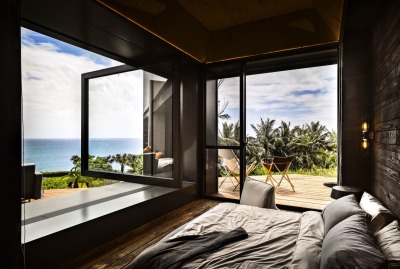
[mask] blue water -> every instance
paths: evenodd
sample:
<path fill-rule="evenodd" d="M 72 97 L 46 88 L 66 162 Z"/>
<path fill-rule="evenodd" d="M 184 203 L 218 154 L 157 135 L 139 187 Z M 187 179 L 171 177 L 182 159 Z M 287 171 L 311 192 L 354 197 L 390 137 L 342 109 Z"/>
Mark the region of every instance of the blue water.
<path fill-rule="evenodd" d="M 34 163 L 36 166 L 36 171 L 42 171 L 40 172 L 69 171 L 73 166 L 72 161 L 70 160 L 73 155 L 81 156 L 80 139 L 24 139 L 23 150 L 24 163 Z M 143 140 L 138 138 L 122 138 L 118 139 L 89 139 L 89 154 L 96 156 L 104 156 L 127 153 L 128 154 L 137 154 L 142 152 L 143 148 Z M 113 163 L 113 167 L 118 169 L 119 165 Z"/>

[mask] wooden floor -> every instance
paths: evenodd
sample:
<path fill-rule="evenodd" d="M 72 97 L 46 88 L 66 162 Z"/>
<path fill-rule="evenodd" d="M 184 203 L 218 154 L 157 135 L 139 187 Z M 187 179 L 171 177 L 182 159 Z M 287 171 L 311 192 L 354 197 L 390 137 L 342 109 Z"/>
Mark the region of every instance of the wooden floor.
<path fill-rule="evenodd" d="M 128 233 L 77 258 L 59 267 L 59 269 L 65 269 L 69 268 L 80 269 L 88 268 L 93 269 L 115 269 L 124 268 L 139 254 L 146 248 L 160 240 L 175 229 L 191 220 L 219 203 L 218 201 L 213 200 L 199 199 L 165 215 L 136 229 Z"/>
<path fill-rule="evenodd" d="M 328 177 L 293 174 L 288 174 L 295 188 L 295 193 L 292 189 L 287 181 L 283 180 L 281 185 L 276 194 L 276 205 L 283 205 L 307 208 L 321 210 L 330 202 L 333 200 L 330 196 L 331 188 L 325 186 L 324 183 L 336 181 L 335 178 Z M 239 188 L 238 186 L 234 192 L 232 182 L 227 178 L 219 189 L 219 192 L 213 196 L 222 197 L 235 199 L 239 199 Z M 265 176 L 251 176 L 252 178 L 263 181 L 265 180 Z M 219 178 L 219 182 L 222 182 L 223 178 Z"/>

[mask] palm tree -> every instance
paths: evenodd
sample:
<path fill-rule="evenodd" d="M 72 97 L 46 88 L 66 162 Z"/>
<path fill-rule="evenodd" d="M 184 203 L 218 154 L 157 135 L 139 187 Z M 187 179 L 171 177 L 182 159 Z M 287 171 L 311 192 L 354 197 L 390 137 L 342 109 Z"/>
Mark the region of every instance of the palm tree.
<path fill-rule="evenodd" d="M 129 159 L 128 154 L 124 153 L 125 154 L 115 154 L 117 155 L 113 156 L 113 160 L 117 163 L 120 164 L 121 169 L 120 172 L 123 173 L 124 173 L 125 168 L 126 167 L 124 166 L 129 164 Z"/>
<path fill-rule="evenodd" d="M 219 131 L 218 144 L 221 145 L 225 146 L 232 145 L 239 145 L 240 126 L 239 121 L 235 123 L 236 124 L 224 122 L 222 123 L 222 127 Z"/>
<path fill-rule="evenodd" d="M 139 174 L 143 174 L 143 155 L 137 155 L 129 154 L 128 157 L 128 164 L 131 168 L 127 171 L 128 173 Z"/>
<path fill-rule="evenodd" d="M 275 120 L 270 120 L 268 117 L 266 121 L 264 121 L 261 117 L 260 120 L 260 124 L 256 124 L 256 125 L 251 124 L 251 128 L 253 129 L 256 134 L 256 139 L 259 145 L 262 147 L 263 151 L 261 154 L 262 158 L 266 159 L 271 158 L 275 149 L 275 144 L 277 137 L 277 130 L 273 127 L 275 123 Z"/>
<path fill-rule="evenodd" d="M 94 178 L 81 175 L 81 158 L 77 155 L 73 155 L 70 160 L 72 161 L 73 165 L 73 166 L 67 176 L 71 180 L 68 184 L 69 187 L 74 188 L 79 188 L 79 183 L 85 183 L 88 188 L 90 184 L 94 179 Z M 89 160 L 88 158 L 89 165 L 89 169 L 107 171 L 112 171 L 112 167 L 110 163 L 108 162 L 109 158 L 110 157 L 96 157 L 92 155 L 89 155 Z"/>
<path fill-rule="evenodd" d="M 309 124 L 305 124 L 298 133 L 298 135 L 294 142 L 294 147 L 297 154 L 296 155 L 297 162 L 303 167 L 307 168 L 311 168 L 313 165 L 321 167 L 324 167 L 326 163 L 325 161 L 326 159 L 334 149 L 333 145 L 329 139 L 330 133 L 325 126 L 322 125 L 318 122 L 312 122 Z"/>
<path fill-rule="evenodd" d="M 276 129 L 276 133 L 275 148 L 274 155 L 279 156 L 290 156 L 294 154 L 293 149 L 294 146 L 293 143 L 298 126 L 294 127 L 296 128 L 290 129 L 290 122 L 287 123 L 283 121 L 281 121 L 281 125 Z"/>

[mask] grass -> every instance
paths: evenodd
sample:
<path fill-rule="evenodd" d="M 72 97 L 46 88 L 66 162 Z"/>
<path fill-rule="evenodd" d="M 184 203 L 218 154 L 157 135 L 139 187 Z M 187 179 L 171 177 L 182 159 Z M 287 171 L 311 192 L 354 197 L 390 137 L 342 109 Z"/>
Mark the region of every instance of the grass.
<path fill-rule="evenodd" d="M 314 167 L 311 169 L 299 169 L 295 170 L 289 169 L 289 174 L 300 174 L 305 175 L 320 176 L 336 178 L 337 176 L 337 167 L 331 168 L 324 168 Z M 262 168 L 260 164 L 259 166 L 258 164 L 251 174 L 252 175 L 265 175 L 265 173 Z"/>
<path fill-rule="evenodd" d="M 312 169 L 301 169 L 295 170 L 289 169 L 289 174 L 297 174 L 317 176 L 321 176 L 328 177 L 337 178 L 337 167 L 331 168 L 326 169 L 326 168 L 313 167 Z M 68 184 L 72 179 L 65 175 L 63 176 L 52 176 L 46 177 L 44 174 L 43 182 L 42 184 L 44 189 L 48 190 L 49 189 L 64 189 L 69 188 Z M 88 180 L 90 187 L 98 187 L 107 185 L 112 184 L 118 182 L 118 181 L 106 179 L 92 179 Z M 252 171 L 251 175 L 265 175 L 265 174 L 261 165 L 257 165 L 255 169 Z M 87 187 L 84 183 L 81 187 Z M 84 177 L 82 181 L 85 181 Z"/>
<path fill-rule="evenodd" d="M 62 176 L 60 177 L 44 177 L 43 180 L 42 185 L 45 190 L 54 189 L 65 189 L 70 188 L 68 184 L 72 179 L 67 176 Z M 107 185 L 113 184 L 120 181 L 106 179 L 91 179 L 89 180 L 88 180 L 90 188 L 91 187 L 99 187 Z M 82 182 L 78 182 L 79 187 L 82 188 L 87 188 L 86 184 L 82 183 Z M 87 179 L 82 179 L 82 181 L 85 181 Z"/>

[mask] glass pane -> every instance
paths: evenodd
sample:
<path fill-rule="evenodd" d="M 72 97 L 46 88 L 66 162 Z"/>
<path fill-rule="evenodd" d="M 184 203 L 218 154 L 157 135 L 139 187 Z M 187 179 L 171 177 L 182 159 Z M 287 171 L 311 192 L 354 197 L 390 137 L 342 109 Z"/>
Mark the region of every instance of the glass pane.
<path fill-rule="evenodd" d="M 240 168 L 239 151 L 231 149 L 218 149 L 218 164 L 219 169 L 218 174 L 218 180 L 219 192 L 224 193 L 225 197 L 231 195 L 232 197 L 238 195 L 239 188 L 240 182 Z"/>
<path fill-rule="evenodd" d="M 218 101 L 218 145 L 227 146 L 239 146 L 240 124 L 239 120 L 240 118 L 240 77 L 234 77 L 230 78 L 217 79 Z"/>
<path fill-rule="evenodd" d="M 205 114 L 206 122 L 206 145 L 209 146 L 216 146 L 217 142 L 217 127 L 216 129 L 218 119 L 217 118 L 217 91 L 216 93 L 217 86 L 217 82 L 216 78 L 211 80 L 207 80 L 206 85 L 206 116 Z"/>
<path fill-rule="evenodd" d="M 322 66 L 250 75 L 246 76 L 246 129 L 247 135 L 246 158 L 247 164 L 256 161 L 259 165 L 252 171 L 252 177 L 262 180 L 279 187 L 276 198 L 278 203 L 292 206 L 311 207 L 322 210 L 329 201 L 330 190 L 323 185 L 324 182 L 337 182 L 337 176 L 337 64 Z M 286 172 L 276 171 L 270 167 L 269 172 L 265 170 L 261 162 L 271 165 L 277 157 L 285 157 L 294 156 Z M 310 195 L 309 188 L 313 188 L 314 194 Z M 300 199 L 304 203 L 299 203 Z"/>
<path fill-rule="evenodd" d="M 142 70 L 137 70 L 103 77 L 89 79 L 89 169 L 93 170 L 106 171 L 171 178 L 173 161 L 172 150 L 172 87 L 171 78 L 161 76 Z"/>

